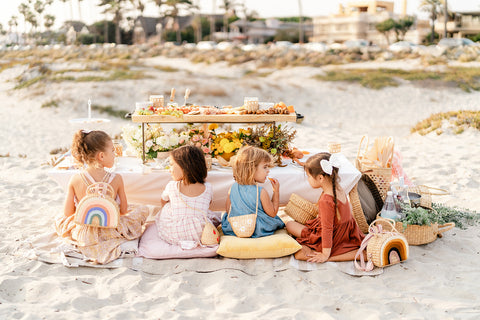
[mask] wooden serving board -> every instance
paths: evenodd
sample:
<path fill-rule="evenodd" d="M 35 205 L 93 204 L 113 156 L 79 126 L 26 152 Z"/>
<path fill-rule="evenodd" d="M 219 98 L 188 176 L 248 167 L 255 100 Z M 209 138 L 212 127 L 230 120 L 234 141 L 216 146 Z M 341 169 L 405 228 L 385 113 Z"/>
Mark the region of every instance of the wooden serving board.
<path fill-rule="evenodd" d="M 229 114 L 205 115 L 183 115 L 182 117 L 178 117 L 169 115 L 132 115 L 132 121 L 139 123 L 153 123 L 157 122 L 182 123 L 254 123 L 289 122 L 296 122 L 296 112 L 291 114 L 247 114 L 243 115 Z"/>

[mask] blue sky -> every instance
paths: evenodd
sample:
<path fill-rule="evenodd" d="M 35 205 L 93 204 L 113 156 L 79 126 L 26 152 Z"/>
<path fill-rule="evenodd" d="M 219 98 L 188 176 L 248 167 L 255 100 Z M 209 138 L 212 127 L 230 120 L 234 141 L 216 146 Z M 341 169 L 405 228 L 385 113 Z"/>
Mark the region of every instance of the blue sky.
<path fill-rule="evenodd" d="M 243 0 L 248 8 L 256 11 L 263 17 L 288 16 L 298 15 L 298 0 Z M 349 2 L 346 0 L 302 0 L 303 11 L 303 15 L 310 16 L 319 16 L 337 12 L 339 4 Z M 59 0 L 55 0 L 53 5 L 47 11 L 51 14 L 57 16 L 57 21 L 55 26 L 58 27 L 64 20 L 79 19 L 78 0 L 71 0 L 71 2 L 64 3 Z M 8 22 L 13 14 L 19 17 L 19 29 L 23 31 L 23 19 L 18 11 L 18 6 L 27 0 L 0 0 L 1 5 L 0 10 L 0 22 L 6 30 Z M 84 0 L 80 2 L 82 18 L 89 24 L 95 21 L 103 19 L 101 12 L 96 5 L 100 0 Z M 480 11 L 480 0 L 448 0 L 449 8 L 458 11 Z M 194 0 L 199 4 L 203 13 L 211 13 L 213 10 L 213 3 L 217 4 L 215 11 L 217 13 L 224 12 L 219 7 L 223 0 Z M 409 0 L 407 6 L 407 14 L 419 14 L 418 7 L 420 0 Z M 152 5 L 147 8 L 145 16 L 154 16 L 158 15 L 158 8 Z M 402 5 L 402 0 L 394 0 L 395 8 L 395 12 L 400 12 Z"/>

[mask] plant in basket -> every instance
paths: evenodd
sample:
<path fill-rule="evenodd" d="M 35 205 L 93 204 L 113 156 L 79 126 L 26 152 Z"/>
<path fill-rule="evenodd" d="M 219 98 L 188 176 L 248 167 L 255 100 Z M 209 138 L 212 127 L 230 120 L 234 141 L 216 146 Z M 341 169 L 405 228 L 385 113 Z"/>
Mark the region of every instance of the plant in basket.
<path fill-rule="evenodd" d="M 159 152 L 167 152 L 186 144 L 190 139 L 188 132 L 175 130 L 174 128 L 171 132 L 165 132 L 161 126 L 157 124 L 147 124 L 144 131 L 145 137 L 145 154 L 147 159 L 156 159 Z M 128 146 L 135 154 L 138 158 L 142 156 L 142 133 L 141 126 L 135 126 L 127 125 L 122 128 L 122 137 Z"/>

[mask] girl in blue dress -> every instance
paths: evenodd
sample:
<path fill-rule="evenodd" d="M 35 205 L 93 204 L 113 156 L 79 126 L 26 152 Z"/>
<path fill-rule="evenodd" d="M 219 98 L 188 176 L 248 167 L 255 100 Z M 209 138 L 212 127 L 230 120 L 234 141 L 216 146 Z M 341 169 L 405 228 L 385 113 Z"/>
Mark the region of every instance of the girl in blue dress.
<path fill-rule="evenodd" d="M 232 168 L 235 181 L 231 188 L 226 203 L 226 208 L 230 209 L 222 216 L 222 230 L 225 235 L 236 236 L 228 219 L 228 212 L 233 217 L 257 212 L 255 231 L 251 237 L 256 238 L 271 235 L 278 229 L 284 228 L 285 224 L 277 215 L 279 207 L 279 189 L 280 185 L 278 180 L 270 178 L 273 190 L 272 199 L 263 187 L 258 186 L 258 183 L 264 183 L 266 180 L 273 162 L 271 155 L 263 149 L 250 146 L 245 146 L 240 149 L 233 160 Z"/>

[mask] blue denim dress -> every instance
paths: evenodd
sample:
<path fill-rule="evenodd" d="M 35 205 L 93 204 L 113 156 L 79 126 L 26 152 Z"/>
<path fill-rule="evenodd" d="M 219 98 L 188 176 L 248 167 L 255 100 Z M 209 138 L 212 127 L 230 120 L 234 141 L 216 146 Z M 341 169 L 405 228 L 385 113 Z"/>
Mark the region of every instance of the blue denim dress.
<path fill-rule="evenodd" d="M 231 210 L 230 215 L 231 217 L 254 213 L 256 212 L 257 193 L 257 185 L 242 185 L 235 183 L 231 186 L 230 194 Z M 262 187 L 258 187 L 258 208 L 255 231 L 251 237 L 256 238 L 271 235 L 278 229 L 282 229 L 286 226 L 281 219 L 277 216 L 273 218 L 267 215 L 263 209 L 260 198 Z M 222 230 L 225 235 L 235 235 L 227 218 L 228 214 L 226 212 L 222 218 Z"/>

